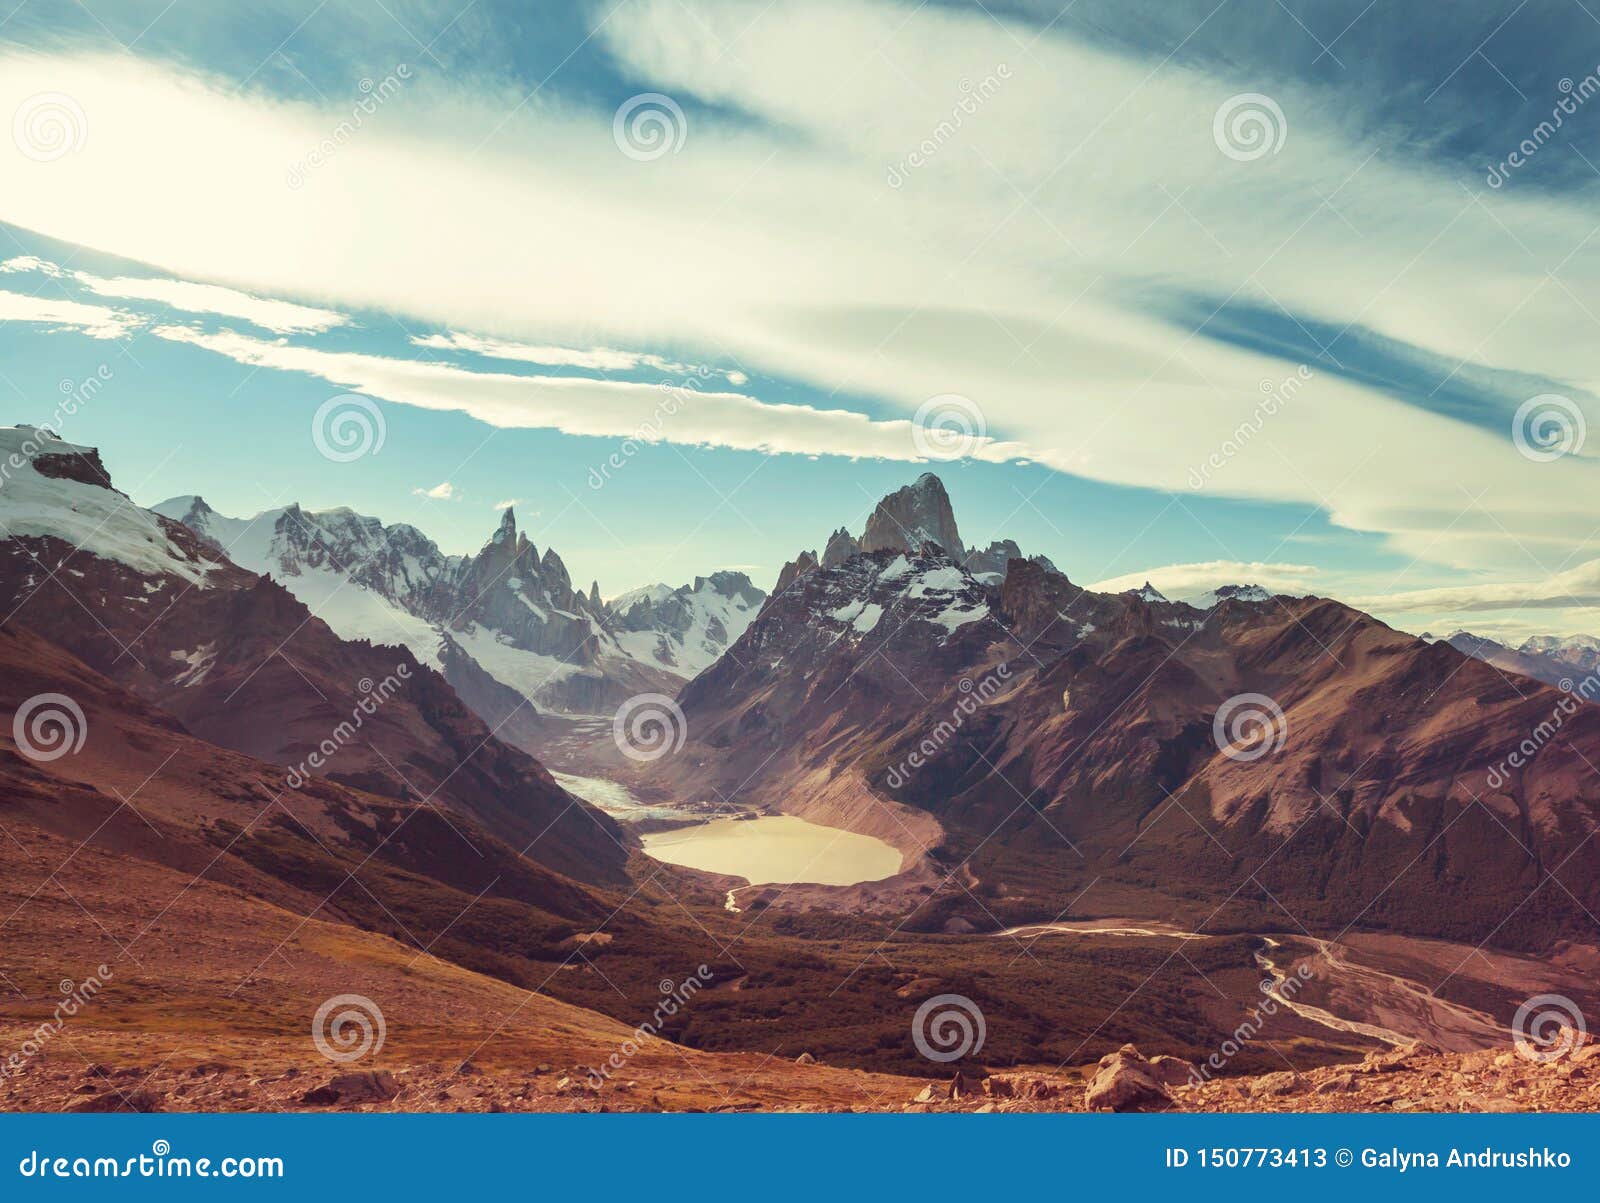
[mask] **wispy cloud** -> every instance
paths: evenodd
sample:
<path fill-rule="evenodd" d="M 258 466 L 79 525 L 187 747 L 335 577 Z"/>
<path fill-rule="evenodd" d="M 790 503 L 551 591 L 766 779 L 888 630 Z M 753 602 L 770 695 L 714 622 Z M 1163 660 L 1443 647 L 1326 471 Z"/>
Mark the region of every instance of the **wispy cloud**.
<path fill-rule="evenodd" d="M 123 276 L 109 278 L 82 271 L 69 271 L 52 262 L 35 256 L 16 256 L 0 264 L 0 273 L 34 272 L 58 280 L 71 279 L 94 295 L 122 300 L 153 301 L 185 312 L 241 319 L 278 334 L 321 332 L 347 324 L 350 319 L 342 313 L 277 299 L 256 296 L 225 287 L 170 278 Z"/>
<path fill-rule="evenodd" d="M 411 337 L 411 343 L 421 348 L 452 351 L 463 351 L 488 358 L 525 362 L 550 367 L 569 367 L 598 372 L 630 372 L 648 368 L 670 376 L 690 377 L 718 375 L 736 384 L 745 383 L 744 373 L 735 372 L 715 372 L 709 367 L 684 363 L 653 354 L 601 347 L 580 349 L 494 339 L 461 332 Z"/>
<path fill-rule="evenodd" d="M 238 90 L 163 60 L 0 51 L 0 113 L 41 91 L 70 92 L 93 119 L 93 137 L 47 170 L 13 173 L 0 196 L 0 220 L 256 296 L 304 297 L 349 311 L 383 309 L 441 330 L 495 332 L 494 348 L 653 347 L 729 365 L 729 371 L 796 382 L 817 406 L 778 406 L 726 391 L 698 397 L 662 437 L 721 446 L 907 458 L 906 419 L 936 394 L 967 396 L 1011 444 L 976 443 L 983 458 L 1030 457 L 1085 479 L 1186 494 L 1189 470 L 1250 416 L 1262 380 L 1283 378 L 1294 344 L 1222 337 L 1170 303 L 1173 296 L 1233 297 L 1331 340 L 1354 328 L 1393 342 L 1402 373 L 1320 372 L 1210 487 L 1233 498 L 1320 508 L 1335 526 L 1383 534 L 1389 550 L 1470 569 L 1499 566 L 1523 544 L 1557 565 L 1592 529 L 1593 458 L 1530 463 L 1487 409 L 1470 422 L 1396 399 L 1394 389 L 1443 398 L 1473 369 L 1571 382 L 1578 406 L 1593 405 L 1592 318 L 1582 300 L 1600 287 L 1588 198 L 1458 180 L 1391 138 L 1372 138 L 1309 85 L 1273 85 L 1289 127 L 1280 152 L 1249 163 L 1226 157 L 1213 140 L 1212 113 L 1248 85 L 1218 58 L 1152 64 L 1054 28 L 1017 27 L 988 11 L 843 0 L 774 7 L 752 22 L 745 5 L 724 0 L 640 0 L 593 36 L 627 76 L 672 94 L 695 114 L 683 152 L 643 165 L 617 152 L 609 114 L 543 92 L 508 115 L 500 87 L 420 79 L 406 90 L 406 119 L 374 123 L 338 165 L 338 188 L 284 189 L 281 169 L 339 119 L 338 108 Z M 299 348 L 198 339 L 189 341 L 269 366 L 316 373 L 406 404 L 467 411 L 486 421 L 627 438 L 652 406 L 623 386 L 471 372 L 431 376 L 399 361 L 306 360 Z M 951 97 L 1006 62 L 1010 78 L 903 188 L 889 189 L 883 173 L 951 116 Z M 858 73 L 847 87 L 816 87 L 816 67 L 844 46 L 879 47 L 896 69 Z M 160 202 L 106 203 L 134 177 L 164 181 Z M 462 130 L 492 132 L 482 154 L 462 155 Z"/>
<path fill-rule="evenodd" d="M 412 490 L 412 494 L 436 500 L 450 500 L 458 498 L 458 492 L 454 485 L 447 480 L 430 488 L 417 487 Z"/>
<path fill-rule="evenodd" d="M 1356 598 L 1356 605 L 1380 611 L 1450 613 L 1600 607 L 1600 560 L 1593 560 L 1549 577 L 1409 591 Z"/>
<path fill-rule="evenodd" d="M 1139 588 L 1147 581 L 1165 595 L 1176 600 L 1187 598 L 1227 584 L 1257 584 L 1272 592 L 1292 594 L 1309 592 L 1321 571 L 1315 566 L 1302 564 L 1216 560 L 1160 566 L 1104 580 L 1088 586 L 1092 591 L 1114 593 Z"/>
<path fill-rule="evenodd" d="M 0 290 L 0 322 L 38 323 L 54 329 L 74 330 L 96 339 L 113 339 L 123 337 L 139 327 L 144 322 L 140 316 L 126 311 L 54 297 L 38 297 Z"/>
<path fill-rule="evenodd" d="M 250 365 L 307 373 L 349 390 L 431 410 L 458 411 L 503 428 L 550 428 L 570 434 L 780 453 L 820 454 L 916 461 L 921 458 L 909 420 L 875 420 L 854 411 L 769 403 L 735 392 L 697 391 L 689 402 L 677 401 L 658 385 L 567 376 L 529 376 L 469 371 L 453 365 L 324 350 L 253 338 L 233 332 L 211 333 L 184 326 L 158 326 L 150 332 L 158 337 L 206 349 Z M 1022 447 L 983 438 L 974 445 L 975 457 L 1001 462 L 1024 455 Z"/>

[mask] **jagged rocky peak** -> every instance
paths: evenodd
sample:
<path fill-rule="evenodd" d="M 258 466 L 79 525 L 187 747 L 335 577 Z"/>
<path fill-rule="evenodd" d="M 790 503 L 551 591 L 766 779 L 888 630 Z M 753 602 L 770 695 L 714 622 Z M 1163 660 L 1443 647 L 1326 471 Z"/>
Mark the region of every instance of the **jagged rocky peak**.
<path fill-rule="evenodd" d="M 859 549 L 866 552 L 892 550 L 916 554 L 921 552 L 924 544 L 931 542 L 956 559 L 962 558 L 965 553 L 949 498 L 942 481 L 934 473 L 925 473 L 912 484 L 895 491 L 882 500 L 868 519 Z"/>
<path fill-rule="evenodd" d="M 1140 588 L 1128 592 L 1142 601 L 1149 603 L 1169 601 L 1166 597 L 1155 588 L 1148 579 Z"/>
<path fill-rule="evenodd" d="M 861 551 L 861 545 L 844 527 L 840 527 L 831 534 L 822 555 L 821 566 L 825 568 L 831 568 L 842 564 Z"/>
<path fill-rule="evenodd" d="M 801 576 L 818 568 L 819 562 L 814 551 L 802 551 L 796 559 L 786 564 L 781 571 L 773 591 L 774 595 L 781 594 Z"/>
<path fill-rule="evenodd" d="M 1256 584 L 1232 584 L 1220 586 L 1193 599 L 1189 604 L 1199 609 L 1209 609 L 1228 601 L 1248 603 L 1256 603 L 1270 601 L 1273 595 L 1265 589 Z"/>

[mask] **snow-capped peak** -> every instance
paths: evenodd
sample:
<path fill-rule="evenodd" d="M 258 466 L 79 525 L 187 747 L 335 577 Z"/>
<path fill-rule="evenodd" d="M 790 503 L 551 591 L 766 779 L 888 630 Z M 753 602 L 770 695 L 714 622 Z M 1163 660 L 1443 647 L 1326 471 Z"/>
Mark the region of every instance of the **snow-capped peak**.
<path fill-rule="evenodd" d="M 1191 600 L 1189 604 L 1199 609 L 1210 609 L 1225 601 L 1232 601 L 1250 603 L 1259 603 L 1271 600 L 1272 594 L 1258 585 L 1250 584 L 1234 584 L 1220 586 Z"/>
<path fill-rule="evenodd" d="M 147 576 L 172 575 L 203 588 L 216 565 L 195 557 L 174 542 L 156 514 L 129 503 L 128 498 L 113 489 L 96 449 L 63 441 L 49 432 L 21 426 L 0 428 L 0 532 L 7 537 L 52 538 L 80 552 L 120 563 Z"/>
<path fill-rule="evenodd" d="M 1138 589 L 1128 591 L 1134 596 L 1147 603 L 1165 602 L 1169 600 L 1162 594 L 1148 580 Z"/>

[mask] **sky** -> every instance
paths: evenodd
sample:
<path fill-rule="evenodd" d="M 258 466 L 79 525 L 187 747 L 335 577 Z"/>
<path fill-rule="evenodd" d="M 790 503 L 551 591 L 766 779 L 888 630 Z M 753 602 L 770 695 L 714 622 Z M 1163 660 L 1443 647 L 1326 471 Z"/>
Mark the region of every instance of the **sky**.
<path fill-rule="evenodd" d="M 475 552 L 512 504 L 521 529 L 606 593 L 735 567 L 768 586 L 782 563 L 842 525 L 858 532 L 878 497 L 932 469 L 946 481 L 968 544 L 1009 537 L 1087 586 L 1154 584 L 1177 597 L 1233 581 L 1343 598 L 1406 630 L 1600 634 L 1600 379 L 1600 18 L 1579 0 L 1453 3 L 1448 19 L 1390 0 L 976 2 L 631 0 L 528 5 L 477 0 L 263 0 L 246 9 L 185 0 L 22 0 L 0 24 L 0 297 L 0 421 L 48 425 L 101 451 L 118 484 L 141 504 L 192 493 L 232 516 L 296 502 L 413 523 L 451 552 Z"/>

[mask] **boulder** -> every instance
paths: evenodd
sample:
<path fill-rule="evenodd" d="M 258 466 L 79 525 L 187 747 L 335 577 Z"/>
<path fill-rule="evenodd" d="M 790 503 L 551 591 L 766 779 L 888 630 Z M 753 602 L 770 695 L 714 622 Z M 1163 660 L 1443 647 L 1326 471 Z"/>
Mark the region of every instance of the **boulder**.
<path fill-rule="evenodd" d="M 1101 1059 L 1096 1073 L 1084 1097 L 1087 1110 L 1107 1110 L 1119 1112 L 1163 1111 L 1174 1108 L 1175 1102 L 1149 1061 L 1130 1043 Z"/>
<path fill-rule="evenodd" d="M 801 1065 L 812 1065 L 816 1063 L 814 1056 L 808 1052 L 802 1052 L 796 1059 L 796 1064 Z"/>
<path fill-rule="evenodd" d="M 1167 1086 L 1179 1086 L 1191 1084 L 1200 1080 L 1199 1068 L 1191 1062 L 1168 1055 L 1158 1055 L 1150 1059 L 1149 1064 L 1159 1080 Z"/>
<path fill-rule="evenodd" d="M 328 1082 L 305 1093 L 301 1101 L 309 1105 L 330 1105 L 342 1103 L 388 1102 L 399 1094 L 399 1085 L 393 1073 L 387 1070 L 353 1071 L 337 1075 Z"/>

